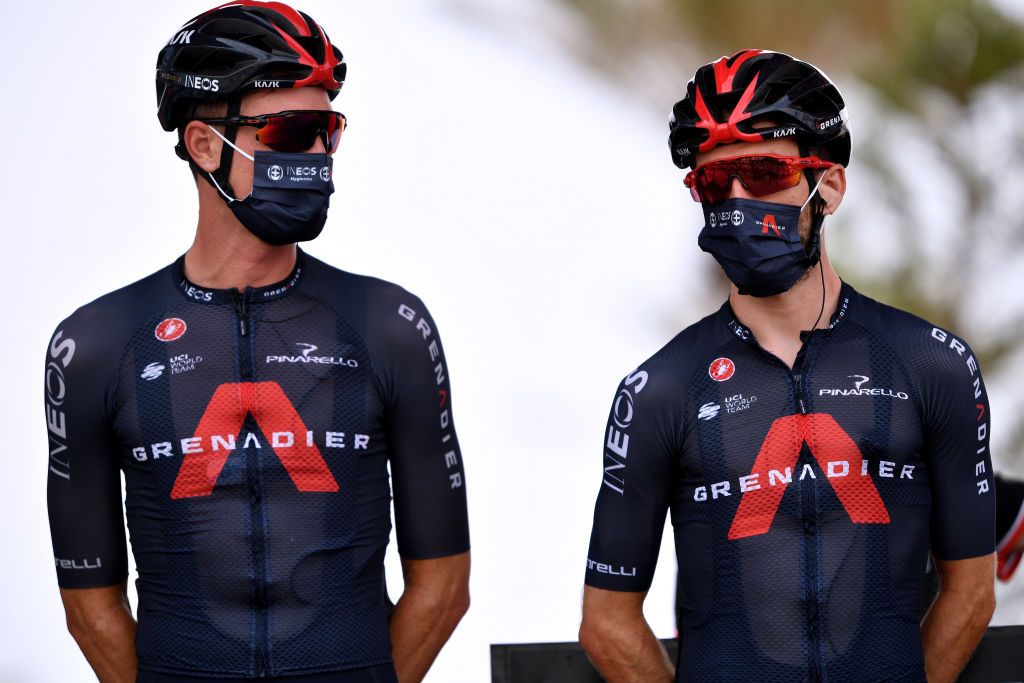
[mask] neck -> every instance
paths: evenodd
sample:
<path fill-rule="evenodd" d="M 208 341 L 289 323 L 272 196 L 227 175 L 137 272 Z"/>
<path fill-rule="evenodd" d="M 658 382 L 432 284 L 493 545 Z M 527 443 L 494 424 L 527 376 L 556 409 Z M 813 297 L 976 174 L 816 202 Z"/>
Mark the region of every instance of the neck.
<path fill-rule="evenodd" d="M 199 179 L 199 220 L 193 244 L 186 253 L 184 266 L 186 278 L 197 285 L 213 289 L 239 289 L 266 286 L 286 279 L 296 265 L 297 251 L 295 244 L 279 246 L 269 245 L 258 238 L 241 225 L 226 204 L 205 181 Z"/>
<path fill-rule="evenodd" d="M 801 344 L 800 332 L 828 327 L 838 304 L 841 282 L 828 260 L 827 256 L 823 251 L 819 263 L 788 291 L 775 296 L 760 298 L 739 294 L 734 285 L 729 298 L 733 311 L 741 323 L 750 329 L 764 348 Z M 824 310 L 822 310 L 822 277 L 824 273 Z"/>

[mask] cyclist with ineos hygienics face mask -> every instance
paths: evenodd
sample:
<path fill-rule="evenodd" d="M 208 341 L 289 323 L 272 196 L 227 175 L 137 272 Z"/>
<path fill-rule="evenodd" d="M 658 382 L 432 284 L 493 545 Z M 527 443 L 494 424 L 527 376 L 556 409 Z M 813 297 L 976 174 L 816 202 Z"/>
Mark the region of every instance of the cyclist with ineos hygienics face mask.
<path fill-rule="evenodd" d="M 463 462 L 453 423 L 448 367 L 434 321 L 421 300 L 395 284 L 335 269 L 296 248 L 322 232 L 333 190 L 333 159 L 347 120 L 331 107 L 347 74 L 342 54 L 315 20 L 283 3 L 240 0 L 204 12 L 178 30 L 159 54 L 156 75 L 159 120 L 165 130 L 178 132 L 177 153 L 194 172 L 199 196 L 199 222 L 191 249 L 170 266 L 78 309 L 57 327 L 46 353 L 46 419 L 50 443 L 48 503 L 57 575 L 71 633 L 101 680 L 147 682 L 272 680 L 299 683 L 365 683 L 421 680 L 468 607 L 469 542 Z M 395 606 L 387 598 L 383 561 L 391 527 L 391 497 L 406 589 Z M 138 570 L 137 623 L 126 596 L 128 568 L 123 509 Z M 120 474 L 126 485 L 122 509 Z"/>
<path fill-rule="evenodd" d="M 603 480 L 598 495 L 586 571 L 581 643 L 608 681 L 952 681 L 966 662 L 994 612 L 995 501 L 989 445 L 990 412 L 978 361 L 962 336 L 861 295 L 837 276 L 828 259 L 821 228 L 843 201 L 851 147 L 845 104 L 836 86 L 818 68 L 781 53 L 747 49 L 699 68 L 670 119 L 669 149 L 705 219 L 696 243 L 716 260 L 732 284 L 728 299 L 717 312 L 687 328 L 621 381 L 604 434 Z M 682 594 L 679 654 L 674 670 L 643 616 L 643 602 L 653 576 L 667 511 L 672 521 Z M 925 615 L 921 605 L 929 557 L 942 575 L 941 590 Z"/>

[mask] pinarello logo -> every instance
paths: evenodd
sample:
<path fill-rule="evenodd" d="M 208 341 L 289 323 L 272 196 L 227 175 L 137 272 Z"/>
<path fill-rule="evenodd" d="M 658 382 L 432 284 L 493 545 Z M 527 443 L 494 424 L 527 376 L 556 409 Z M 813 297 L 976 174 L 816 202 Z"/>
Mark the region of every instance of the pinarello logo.
<path fill-rule="evenodd" d="M 729 380 L 734 374 L 736 369 L 734 362 L 727 358 L 721 357 L 716 359 L 710 364 L 708 372 L 710 377 L 714 380 L 719 382 Z"/>
<path fill-rule="evenodd" d="M 166 342 L 170 342 L 178 339 L 185 334 L 187 327 L 186 322 L 179 318 L 168 318 L 159 323 L 156 327 L 154 333 L 157 339 Z"/>

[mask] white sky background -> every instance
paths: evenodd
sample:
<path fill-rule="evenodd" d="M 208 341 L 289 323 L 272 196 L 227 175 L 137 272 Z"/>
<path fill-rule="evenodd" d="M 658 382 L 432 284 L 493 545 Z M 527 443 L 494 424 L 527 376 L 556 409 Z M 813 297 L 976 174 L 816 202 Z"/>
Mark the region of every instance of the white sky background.
<path fill-rule="evenodd" d="M 669 159 L 665 137 L 668 107 L 683 92 L 666 93 L 664 115 L 612 87 L 527 27 L 478 20 L 477 10 L 502 13 L 501 4 L 484 0 L 384 3 L 303 0 L 295 4 L 319 21 L 345 53 L 351 75 L 335 105 L 351 123 L 335 161 L 336 191 L 325 233 L 306 249 L 335 266 L 396 281 L 424 298 L 441 330 L 452 376 L 455 417 L 466 462 L 473 548 L 472 608 L 427 679 L 436 682 L 489 680 L 489 644 L 575 640 L 593 503 L 599 485 L 603 425 L 617 381 L 687 324 L 720 306 L 722 296 L 703 284 L 711 260 L 695 246 L 702 219 Z M 0 62 L 9 65 L 0 115 L 6 158 L 0 166 L 4 237 L 22 247 L 9 256 L 8 292 L 0 301 L 5 334 L 0 335 L 0 354 L 7 362 L 0 414 L 6 448 L 0 487 L 3 558 L 0 582 L 6 589 L 0 616 L 0 682 L 86 680 L 92 675 L 65 628 L 55 581 L 45 508 L 46 445 L 41 378 L 43 353 L 55 324 L 86 302 L 165 266 L 190 245 L 196 219 L 195 191 L 186 166 L 173 155 L 174 134 L 162 132 L 156 119 L 153 74 L 156 53 L 181 24 L 213 3 L 207 0 L 169 3 L 113 2 L 54 6 L 17 4 L 6 8 Z M 673 635 L 674 552 L 666 532 L 659 571 L 645 610 L 658 636 Z M 997 622 L 1024 621 L 1020 590 L 1000 605 Z M 518 17 L 563 19 L 538 0 L 516 3 Z M 401 590 L 393 548 L 387 563 L 392 594 Z M 1001 415 L 999 388 L 993 387 L 993 409 Z M 865 200 L 852 190 L 848 212 Z"/>

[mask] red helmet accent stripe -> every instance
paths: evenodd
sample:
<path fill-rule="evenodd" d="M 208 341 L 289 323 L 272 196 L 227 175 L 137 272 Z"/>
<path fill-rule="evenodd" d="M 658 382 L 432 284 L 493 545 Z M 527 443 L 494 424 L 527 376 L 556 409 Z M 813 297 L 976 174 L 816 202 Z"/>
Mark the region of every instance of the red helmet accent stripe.
<path fill-rule="evenodd" d="M 695 126 L 707 129 L 709 133 L 709 138 L 698 146 L 698 152 L 706 152 L 721 144 L 726 144 L 737 141 L 756 142 L 764 139 L 762 133 L 746 133 L 738 129 L 739 123 L 749 118 L 750 114 L 745 111 L 749 104 L 756 89 L 760 73 L 751 80 L 743 94 L 733 109 L 727 122 L 719 123 L 711 116 L 698 87 L 696 91 L 695 109 L 701 120 Z"/>
<path fill-rule="evenodd" d="M 714 73 L 717 93 L 722 94 L 732 90 L 734 79 L 743 63 L 756 55 L 761 54 L 762 50 L 746 50 L 740 53 L 742 56 L 737 57 L 730 67 L 728 64 L 729 57 L 723 57 L 714 63 Z"/>
<path fill-rule="evenodd" d="M 279 27 L 275 26 L 275 28 L 292 49 L 296 51 L 300 63 L 309 67 L 313 70 L 306 78 L 296 81 L 292 87 L 297 88 L 321 84 L 332 89 L 341 87 L 341 83 L 334 79 L 333 67 L 338 63 L 328 42 L 325 46 L 325 63 L 321 65 L 287 33 Z M 321 34 L 325 35 L 321 28 Z M 326 36 L 324 39 L 326 44 Z"/>
<path fill-rule="evenodd" d="M 237 0 L 225 3 L 209 11 L 212 12 L 225 8 L 239 6 L 270 9 L 278 13 L 291 22 L 298 32 L 304 36 L 310 36 L 311 32 L 309 27 L 299 12 L 286 4 L 279 2 L 265 2 L 258 0 Z"/>

